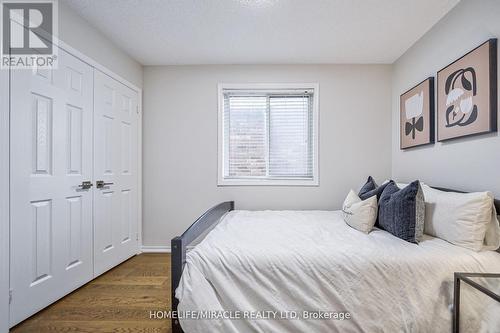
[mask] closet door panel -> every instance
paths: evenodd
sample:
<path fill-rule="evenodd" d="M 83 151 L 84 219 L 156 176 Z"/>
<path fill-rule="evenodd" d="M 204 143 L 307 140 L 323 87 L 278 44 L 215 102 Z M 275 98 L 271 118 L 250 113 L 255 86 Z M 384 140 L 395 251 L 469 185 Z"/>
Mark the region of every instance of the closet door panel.
<path fill-rule="evenodd" d="M 94 74 L 95 90 L 94 110 L 95 114 L 94 128 L 95 158 L 94 163 L 95 179 L 105 184 L 101 186 L 96 186 L 94 197 L 95 209 L 95 233 L 94 238 L 95 274 L 98 275 L 115 266 L 138 252 L 137 227 L 138 216 L 137 193 L 138 178 L 137 171 L 137 149 L 138 139 L 137 125 L 138 121 L 137 108 L 138 97 L 136 92 L 108 76 L 96 70 Z"/>
<path fill-rule="evenodd" d="M 60 49 L 59 54 L 59 68 L 50 70 L 13 70 L 11 74 L 11 185 L 11 277 L 12 301 L 10 309 L 10 324 L 14 325 L 91 279 L 93 274 L 92 235 L 92 190 L 80 188 L 82 182 L 92 180 L 93 75 L 92 67 Z"/>

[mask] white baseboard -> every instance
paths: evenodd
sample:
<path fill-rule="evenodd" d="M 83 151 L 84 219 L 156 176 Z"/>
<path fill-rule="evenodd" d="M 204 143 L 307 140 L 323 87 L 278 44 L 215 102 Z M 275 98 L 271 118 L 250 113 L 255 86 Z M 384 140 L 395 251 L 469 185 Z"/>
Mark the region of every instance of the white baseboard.
<path fill-rule="evenodd" d="M 144 253 L 171 253 L 171 247 L 169 246 L 144 246 L 144 244 L 141 248 L 141 252 Z"/>

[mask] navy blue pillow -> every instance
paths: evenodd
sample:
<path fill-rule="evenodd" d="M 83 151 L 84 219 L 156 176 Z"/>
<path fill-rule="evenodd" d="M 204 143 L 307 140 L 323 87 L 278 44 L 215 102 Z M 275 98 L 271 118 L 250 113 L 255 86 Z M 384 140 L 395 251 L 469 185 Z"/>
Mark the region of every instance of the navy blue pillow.
<path fill-rule="evenodd" d="M 385 188 L 390 182 L 394 183 L 392 180 L 383 184 L 380 186 L 377 185 L 374 180 L 371 176 L 369 176 L 367 182 L 363 185 L 358 194 L 361 200 L 365 200 L 375 195 L 377 196 L 377 200 L 379 200 L 382 193 Z"/>
<path fill-rule="evenodd" d="M 391 181 L 384 189 L 379 201 L 379 205 L 378 226 L 397 237 L 412 243 L 418 243 L 421 239 L 423 234 L 425 211 L 425 206 L 423 192 L 418 179 L 402 189 L 399 189 L 395 183 Z"/>
<path fill-rule="evenodd" d="M 373 190 L 377 188 L 378 186 L 372 176 L 369 176 L 366 182 L 361 188 L 358 194 L 359 197 L 363 194 Z"/>

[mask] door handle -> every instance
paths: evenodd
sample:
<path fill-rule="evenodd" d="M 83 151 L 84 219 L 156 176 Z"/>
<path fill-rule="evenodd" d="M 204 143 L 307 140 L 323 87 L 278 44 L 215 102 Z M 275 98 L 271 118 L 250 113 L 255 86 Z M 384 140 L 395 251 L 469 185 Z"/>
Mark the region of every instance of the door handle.
<path fill-rule="evenodd" d="M 96 182 L 96 187 L 99 188 L 104 188 L 106 186 L 113 185 L 115 184 L 111 182 L 107 183 L 101 180 L 97 181 Z"/>
<path fill-rule="evenodd" d="M 77 186 L 81 189 L 87 190 L 85 189 L 90 189 L 93 185 L 91 181 L 82 181 L 82 184 L 81 184 Z"/>

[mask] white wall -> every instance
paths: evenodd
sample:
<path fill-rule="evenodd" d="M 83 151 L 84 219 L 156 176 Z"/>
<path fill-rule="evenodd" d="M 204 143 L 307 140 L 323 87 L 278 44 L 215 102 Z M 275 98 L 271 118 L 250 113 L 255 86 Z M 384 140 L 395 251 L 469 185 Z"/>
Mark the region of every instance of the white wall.
<path fill-rule="evenodd" d="M 500 37 L 500 0 L 463 0 L 453 9 L 397 61 L 393 66 L 392 109 L 392 175 L 395 180 L 410 181 L 417 178 L 432 185 L 471 191 L 478 190 L 492 190 L 496 196 L 500 198 L 500 136 L 496 133 L 455 140 L 405 151 L 399 149 L 399 95 L 428 76 L 435 76 L 439 70 L 488 39 L 494 37 Z"/>
<path fill-rule="evenodd" d="M 350 188 L 358 188 L 370 174 L 381 180 L 390 176 L 391 160 L 390 112 L 391 100 L 391 67 L 383 65 L 348 65 L 244 66 L 229 65 L 225 66 L 172 66 L 144 68 L 144 122 L 143 145 L 144 149 L 143 226 L 143 244 L 151 246 L 170 246 L 170 239 L 184 231 L 197 217 L 214 204 L 227 200 L 235 200 L 237 209 L 338 209 Z M 217 187 L 217 86 L 218 82 L 233 83 L 264 82 L 319 82 L 320 88 L 319 187 Z"/>
<path fill-rule="evenodd" d="M 143 76 L 142 65 L 130 57 L 108 39 L 98 30 L 77 14 L 63 2 L 59 0 L 59 16 L 59 38 L 66 43 L 99 63 L 137 86 L 141 89 Z"/>

